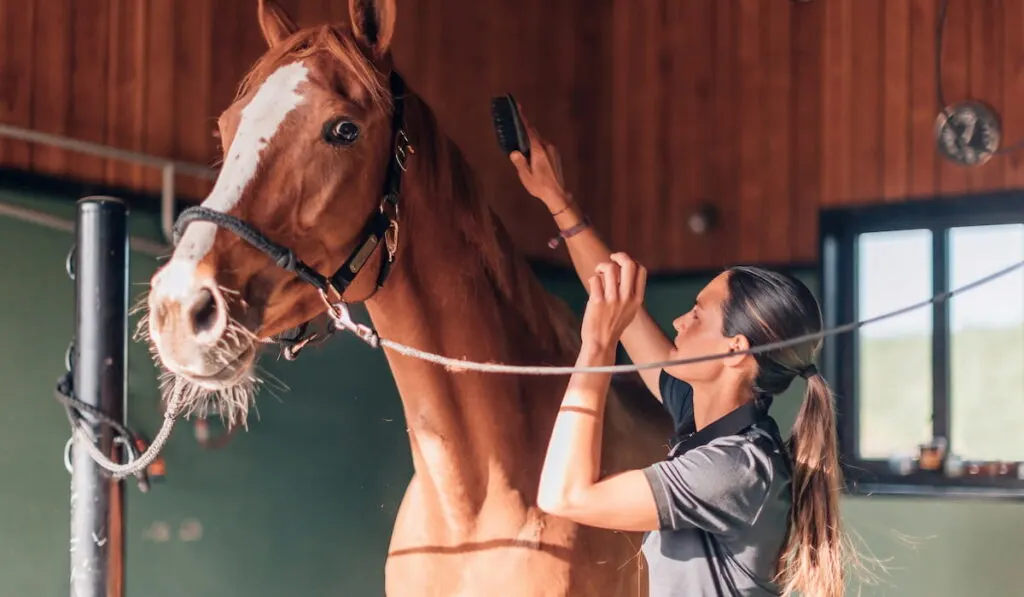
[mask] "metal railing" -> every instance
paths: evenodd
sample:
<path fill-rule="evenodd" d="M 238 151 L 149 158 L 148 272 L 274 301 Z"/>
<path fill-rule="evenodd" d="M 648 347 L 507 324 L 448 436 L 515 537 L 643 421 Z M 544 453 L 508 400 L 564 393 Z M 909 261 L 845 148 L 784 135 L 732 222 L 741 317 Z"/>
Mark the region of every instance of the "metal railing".
<path fill-rule="evenodd" d="M 175 180 L 179 174 L 206 180 L 216 180 L 217 170 L 207 166 L 165 158 L 143 153 L 6 124 L 0 123 L 0 137 L 30 142 L 98 157 L 128 162 L 159 169 L 162 175 L 160 212 L 161 216 L 161 228 L 165 243 L 169 246 L 172 241 L 175 210 Z M 7 204 L 0 204 L 0 214 L 6 215 L 61 230 L 73 230 L 73 223 L 42 212 Z M 151 254 L 155 248 L 151 241 L 132 238 L 132 246 Z"/>

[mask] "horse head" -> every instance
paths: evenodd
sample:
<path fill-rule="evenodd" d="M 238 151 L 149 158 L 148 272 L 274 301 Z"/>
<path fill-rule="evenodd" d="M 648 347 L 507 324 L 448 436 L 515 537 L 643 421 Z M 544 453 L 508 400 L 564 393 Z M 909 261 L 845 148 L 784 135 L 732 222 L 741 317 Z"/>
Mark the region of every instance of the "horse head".
<path fill-rule="evenodd" d="M 390 47 L 395 20 L 395 0 L 350 0 L 348 21 L 299 29 L 285 11 L 271 0 L 258 1 L 258 21 L 268 47 L 243 80 L 234 102 L 219 116 L 218 125 L 223 146 L 223 162 L 214 186 L 201 205 L 180 214 L 172 257 L 151 278 L 145 329 L 156 358 L 165 370 L 165 391 L 184 392 L 185 406 L 202 407 L 219 397 L 218 406 L 245 412 L 256 384 L 254 366 L 260 344 L 321 314 L 331 301 L 359 302 L 371 296 L 384 281 L 396 247 L 398 186 L 407 147 L 401 125 L 402 81 L 393 68 Z"/>

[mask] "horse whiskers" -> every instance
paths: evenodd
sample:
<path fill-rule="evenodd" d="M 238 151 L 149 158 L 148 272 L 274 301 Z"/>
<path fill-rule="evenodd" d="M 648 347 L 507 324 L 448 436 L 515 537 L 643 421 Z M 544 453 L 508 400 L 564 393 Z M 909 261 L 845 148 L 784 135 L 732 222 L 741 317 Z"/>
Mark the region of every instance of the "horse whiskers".
<path fill-rule="evenodd" d="M 162 394 L 168 399 L 173 396 L 180 396 L 183 411 L 179 414 L 187 418 L 195 415 L 200 418 L 206 418 L 215 412 L 229 428 L 239 423 L 247 429 L 248 413 L 253 404 L 253 398 L 258 380 L 252 376 L 247 376 L 240 382 L 230 387 L 213 390 L 205 388 L 195 384 L 186 378 L 165 370 L 160 377 Z"/>
<path fill-rule="evenodd" d="M 223 294 L 228 295 L 241 296 L 241 292 L 239 290 L 230 288 L 222 285 L 218 283 L 217 287 Z"/>
<path fill-rule="evenodd" d="M 289 386 L 276 376 L 259 366 L 257 369 L 260 375 L 256 380 L 259 384 L 264 385 L 270 394 L 279 401 L 283 401 L 281 396 L 276 391 L 287 392 L 290 390 Z M 267 382 L 274 382 L 272 384 Z"/>
<path fill-rule="evenodd" d="M 249 342 L 254 343 L 261 342 L 261 340 L 256 333 L 232 320 L 229 324 L 227 333 L 244 336 Z"/>
<path fill-rule="evenodd" d="M 205 418 L 215 413 L 230 427 L 240 423 L 247 430 L 248 415 L 250 410 L 255 408 L 255 396 L 257 387 L 264 382 L 253 373 L 247 373 L 237 382 L 231 386 L 214 389 L 201 386 L 185 377 L 164 369 L 160 376 L 161 393 L 167 401 L 173 396 L 179 396 L 182 410 L 179 414 L 187 418 L 195 415 L 201 418 Z"/>
<path fill-rule="evenodd" d="M 151 352 L 156 348 L 149 342 L 151 337 L 150 338 L 149 322 L 150 314 L 147 310 L 140 318 L 137 324 L 134 332 L 132 336 L 133 341 L 140 342 L 149 343 Z"/>
<path fill-rule="evenodd" d="M 128 312 L 129 317 L 141 314 L 132 336 L 133 341 L 140 342 L 149 342 L 150 338 L 149 323 L 150 319 L 149 304 L 149 290 L 140 294 L 133 305 Z M 154 347 L 150 346 L 152 352 Z"/>
<path fill-rule="evenodd" d="M 149 293 L 147 291 L 140 294 L 133 305 L 128 309 L 128 315 L 132 316 L 148 310 L 148 303 Z"/>

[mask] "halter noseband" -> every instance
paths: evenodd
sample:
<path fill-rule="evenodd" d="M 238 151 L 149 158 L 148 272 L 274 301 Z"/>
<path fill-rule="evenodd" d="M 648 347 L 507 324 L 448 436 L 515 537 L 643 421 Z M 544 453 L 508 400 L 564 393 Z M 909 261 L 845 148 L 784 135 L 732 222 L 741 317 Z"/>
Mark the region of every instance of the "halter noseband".
<path fill-rule="evenodd" d="M 344 302 L 332 303 L 328 297 L 333 290 L 340 302 L 345 291 L 381 244 L 388 245 L 382 258 L 374 293 L 383 286 L 390 272 L 395 256 L 394 238 L 389 242 L 388 233 L 397 234 L 401 179 L 407 155 L 413 151 L 404 130 L 404 104 L 405 86 L 401 76 L 392 70 L 389 80 L 393 102 L 392 125 L 392 149 L 384 180 L 380 206 L 369 218 L 361 231 L 358 244 L 341 266 L 329 278 L 323 275 L 297 257 L 292 250 L 272 241 L 251 225 L 236 217 L 202 206 L 193 206 L 182 211 L 174 225 L 173 244 L 177 245 L 188 225 L 196 221 L 205 221 L 229 230 L 272 259 L 276 265 L 294 274 L 317 289 L 327 306 L 333 322 L 348 317 Z M 280 341 L 286 344 L 285 357 L 292 360 L 300 349 L 313 338 L 303 336 L 309 321 L 285 334 L 293 337 L 281 337 Z"/>

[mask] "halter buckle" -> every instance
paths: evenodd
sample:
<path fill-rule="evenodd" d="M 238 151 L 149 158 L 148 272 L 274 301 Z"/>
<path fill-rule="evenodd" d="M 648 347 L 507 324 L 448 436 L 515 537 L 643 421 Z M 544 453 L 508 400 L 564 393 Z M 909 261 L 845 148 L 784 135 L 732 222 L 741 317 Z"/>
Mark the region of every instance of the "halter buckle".
<path fill-rule="evenodd" d="M 328 315 L 336 328 L 348 330 L 373 348 L 378 348 L 380 343 L 380 339 L 377 333 L 370 327 L 360 323 L 355 322 L 352 318 L 347 305 L 344 301 L 330 302 L 325 292 L 320 291 L 320 295 L 326 306 Z"/>

